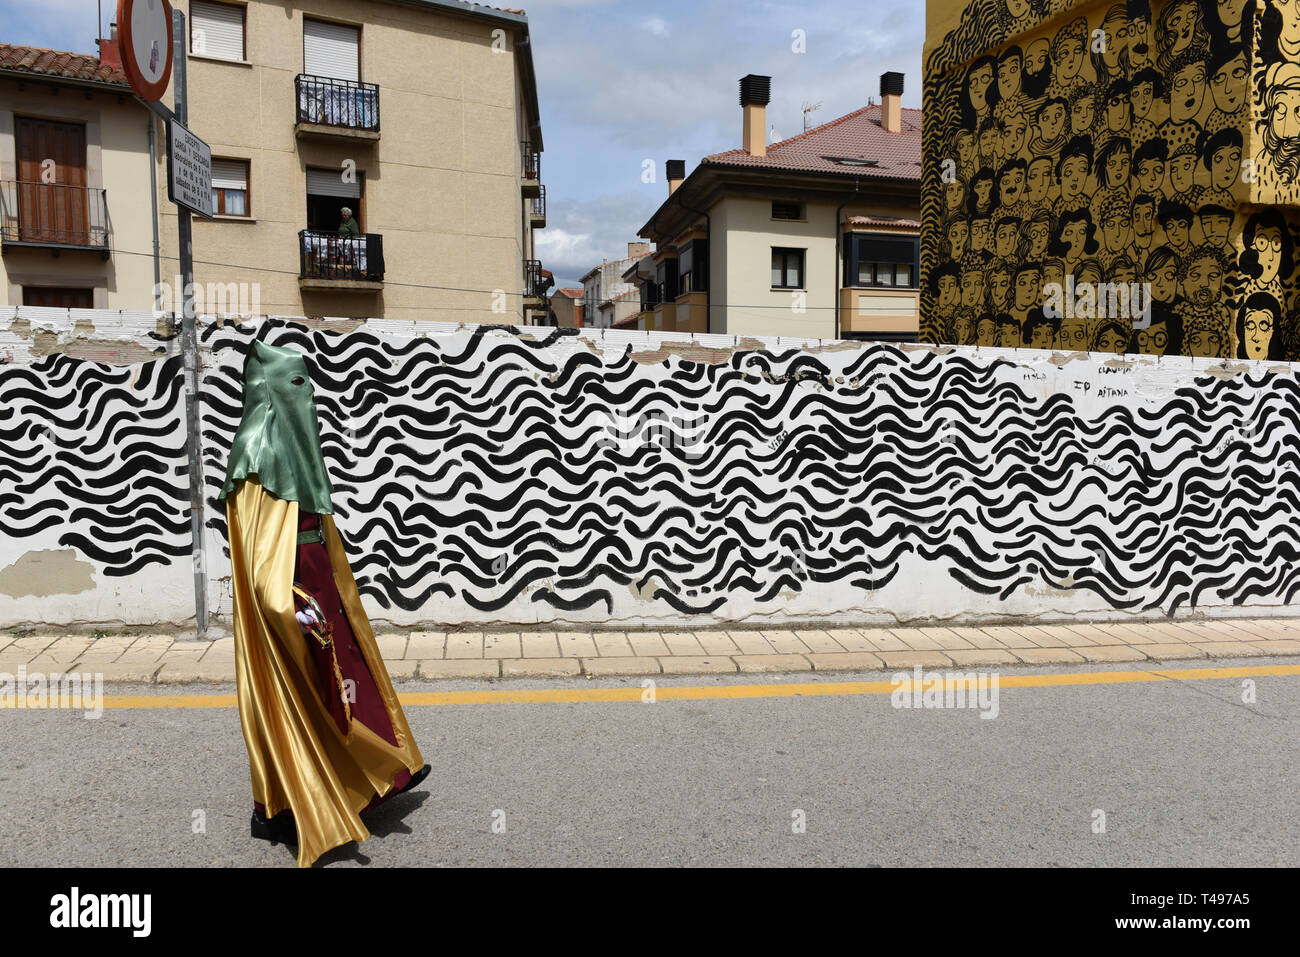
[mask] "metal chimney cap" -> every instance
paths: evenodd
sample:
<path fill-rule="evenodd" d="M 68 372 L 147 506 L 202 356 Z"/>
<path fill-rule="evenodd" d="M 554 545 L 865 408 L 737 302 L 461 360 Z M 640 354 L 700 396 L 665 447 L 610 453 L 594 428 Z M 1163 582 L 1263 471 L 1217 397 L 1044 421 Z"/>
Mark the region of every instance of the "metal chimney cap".
<path fill-rule="evenodd" d="M 900 72 L 891 72 L 882 73 L 880 79 L 880 91 L 882 96 L 892 94 L 901 96 L 904 91 L 904 74 Z"/>
<path fill-rule="evenodd" d="M 771 76 L 758 75 L 750 74 L 740 79 L 740 102 L 741 106 L 750 105 L 759 105 L 766 106 L 770 101 Z"/>
<path fill-rule="evenodd" d="M 685 178 L 685 160 L 667 160 L 665 164 L 666 175 L 669 180 L 681 180 Z"/>

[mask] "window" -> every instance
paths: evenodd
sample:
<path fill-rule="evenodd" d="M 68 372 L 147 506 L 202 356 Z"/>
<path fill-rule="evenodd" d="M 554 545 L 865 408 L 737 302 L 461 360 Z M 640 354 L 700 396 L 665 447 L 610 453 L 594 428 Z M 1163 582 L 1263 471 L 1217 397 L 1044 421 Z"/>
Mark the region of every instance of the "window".
<path fill-rule="evenodd" d="M 773 288 L 790 289 L 798 289 L 803 287 L 803 279 L 805 250 L 788 248 L 772 247 L 771 282 Z"/>
<path fill-rule="evenodd" d="M 668 303 L 676 299 L 678 295 L 678 260 L 674 258 L 665 258 L 656 265 L 656 298 L 658 303 Z"/>
<path fill-rule="evenodd" d="M 913 236 L 879 235 L 847 233 L 844 238 L 845 285 L 863 287 L 917 288 L 917 276 L 918 238 Z"/>
<path fill-rule="evenodd" d="M 708 249 L 706 240 L 696 239 L 681 248 L 678 261 L 678 296 L 691 292 L 707 290 L 707 281 Z"/>
<path fill-rule="evenodd" d="M 304 19 L 304 74 L 354 82 L 360 81 L 359 28 L 320 21 Z"/>
<path fill-rule="evenodd" d="M 249 173 L 249 161 L 212 158 L 212 171 L 213 213 L 219 215 L 250 217 L 251 213 L 248 191 Z"/>
<path fill-rule="evenodd" d="M 803 220 L 803 209 L 802 204 L 798 203 L 782 202 L 772 202 L 772 209 L 771 218 L 775 220 Z"/>
<path fill-rule="evenodd" d="M 190 12 L 190 52 L 203 56 L 242 62 L 246 59 L 245 38 L 245 7 L 205 0 L 192 0 Z"/>
<path fill-rule="evenodd" d="M 334 233 L 342 227 L 342 209 L 346 206 L 351 212 L 351 218 L 355 219 L 360 230 L 364 231 L 364 174 L 358 170 L 350 182 L 339 169 L 324 169 L 308 168 L 307 173 L 307 228 L 312 231 Z"/>

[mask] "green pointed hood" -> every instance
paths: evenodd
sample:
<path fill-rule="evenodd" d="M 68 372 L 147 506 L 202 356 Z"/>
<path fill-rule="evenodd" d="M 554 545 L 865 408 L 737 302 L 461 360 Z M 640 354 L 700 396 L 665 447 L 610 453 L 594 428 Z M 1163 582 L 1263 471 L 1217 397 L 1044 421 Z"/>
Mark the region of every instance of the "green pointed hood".
<path fill-rule="evenodd" d="M 234 440 L 226 477 L 219 498 L 225 499 L 239 480 L 255 474 L 263 487 L 280 499 L 299 502 L 301 509 L 332 515 L 332 488 L 322 456 L 316 410 L 308 367 L 304 357 L 296 351 L 255 341 L 247 356 L 244 371 L 244 402 L 242 419 Z"/>

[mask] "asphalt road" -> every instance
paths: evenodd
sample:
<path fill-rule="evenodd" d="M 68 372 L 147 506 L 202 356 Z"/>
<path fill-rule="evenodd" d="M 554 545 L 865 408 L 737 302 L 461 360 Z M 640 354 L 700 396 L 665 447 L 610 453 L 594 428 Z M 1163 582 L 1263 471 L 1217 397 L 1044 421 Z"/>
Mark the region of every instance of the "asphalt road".
<path fill-rule="evenodd" d="M 1242 678 L 1000 689 L 998 717 L 982 720 L 976 710 L 896 710 L 887 694 L 571 703 L 408 705 L 407 717 L 433 773 L 423 788 L 367 816 L 372 839 L 328 853 L 324 866 L 459 865 L 1023 865 L 1170 866 L 1299 865 L 1300 674 L 1255 677 L 1256 702 L 1242 704 Z M 249 839 L 251 793 L 236 709 L 109 709 L 96 721 L 75 712 L 1 710 L 0 863 L 4 865 L 294 866 L 292 850 Z M 406 682 L 399 691 L 640 687 L 640 678 L 512 682 Z M 877 674 L 659 679 L 659 687 L 761 685 L 881 679 Z M 1002 675 L 1163 669 L 1128 665 L 1002 670 Z M 113 685 L 109 694 L 158 695 L 159 688 Z M 1254 659 L 1214 665 L 1295 665 L 1295 659 Z M 206 833 L 191 830 L 195 810 L 204 812 Z M 1105 813 L 1105 833 L 1094 833 L 1098 810 Z M 184 693 L 234 692 L 207 685 Z M 796 834 L 797 810 L 807 826 Z"/>

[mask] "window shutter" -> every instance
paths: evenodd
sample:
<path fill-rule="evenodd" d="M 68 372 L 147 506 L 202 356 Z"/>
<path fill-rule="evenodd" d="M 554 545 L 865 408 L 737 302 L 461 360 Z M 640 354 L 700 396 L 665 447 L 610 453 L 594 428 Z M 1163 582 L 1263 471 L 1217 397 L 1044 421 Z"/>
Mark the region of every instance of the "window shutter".
<path fill-rule="evenodd" d="M 350 81 L 359 81 L 359 30 L 355 27 L 304 19 L 304 74 Z"/>
<path fill-rule="evenodd" d="M 307 169 L 307 194 L 357 199 L 361 196 L 359 176 L 356 182 L 343 182 L 342 170 L 329 170 Z"/>
<path fill-rule="evenodd" d="M 212 163 L 212 188 L 247 190 L 247 182 L 248 164 L 244 161 L 221 160 L 213 158 Z"/>
<path fill-rule="evenodd" d="M 193 0 L 190 13 L 191 49 L 195 54 L 233 60 L 245 59 L 244 38 L 244 8 L 228 4 Z"/>

